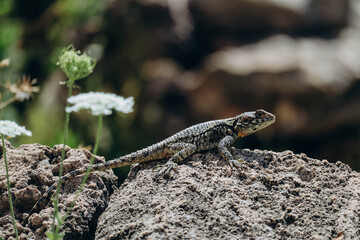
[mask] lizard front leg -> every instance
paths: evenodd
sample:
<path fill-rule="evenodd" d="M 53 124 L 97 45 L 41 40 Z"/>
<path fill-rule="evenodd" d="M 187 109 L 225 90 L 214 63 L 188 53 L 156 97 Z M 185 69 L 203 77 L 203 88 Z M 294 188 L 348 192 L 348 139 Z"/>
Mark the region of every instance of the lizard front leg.
<path fill-rule="evenodd" d="M 234 144 L 235 138 L 229 135 L 227 136 L 226 136 L 220 141 L 218 145 L 219 151 L 221 155 L 224 159 L 228 161 L 231 168 L 231 176 L 232 174 L 233 169 L 234 165 L 236 168 L 241 168 L 245 166 L 244 161 L 243 159 L 235 160 L 229 150 L 230 147 L 233 142 Z"/>
<path fill-rule="evenodd" d="M 177 163 L 178 163 L 185 159 L 196 151 L 196 147 L 194 144 L 188 143 L 172 143 L 174 144 L 170 144 L 167 148 L 168 154 L 173 155 L 168 161 L 165 165 L 165 168 L 158 173 L 157 176 L 164 175 L 168 175 L 172 169 L 177 169 Z"/>

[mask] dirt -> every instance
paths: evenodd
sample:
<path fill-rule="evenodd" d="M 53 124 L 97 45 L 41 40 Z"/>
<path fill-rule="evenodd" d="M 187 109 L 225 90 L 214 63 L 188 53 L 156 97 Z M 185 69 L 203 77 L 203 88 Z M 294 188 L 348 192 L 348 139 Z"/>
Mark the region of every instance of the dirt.
<path fill-rule="evenodd" d="M 350 167 L 340 162 L 334 164 L 324 160 L 311 159 L 304 154 L 295 154 L 290 151 L 278 153 L 268 151 L 234 150 L 235 157 L 249 161 L 249 170 L 235 171 L 230 178 L 230 167 L 220 158 L 216 151 L 202 154 L 196 154 L 179 166 L 177 173 L 173 173 L 169 179 L 157 178 L 153 167 L 160 163 L 152 163 L 133 167 L 127 180 L 111 197 L 108 207 L 99 219 L 95 239 L 238 239 L 360 239 L 360 174 L 351 170 Z"/>
<path fill-rule="evenodd" d="M 6 145 L 9 168 L 11 191 L 20 239 L 44 239 L 45 232 L 51 228 L 53 212 L 53 205 L 51 200 L 47 199 L 41 202 L 35 212 L 24 225 L 20 225 L 34 204 L 40 197 L 58 178 L 59 164 L 62 148 L 59 146 L 49 147 L 37 144 L 31 144 L 23 145 L 18 148 L 14 148 L 7 141 Z M 84 188 L 83 192 L 80 196 L 74 209 L 62 229 L 65 234 L 65 239 L 89 239 L 93 238 L 97 224 L 97 219 L 104 210 L 117 180 L 111 170 L 103 172 L 92 173 Z M 4 162 L 1 149 L 0 174 L 0 236 L 4 239 L 15 239 L 13 227 L 11 220 L 8 200 Z M 65 173 L 83 166 L 89 163 L 92 154 L 88 150 L 75 149 L 71 149 L 67 146 L 64 167 Z M 63 215 L 73 199 L 82 179 L 82 175 L 62 184 L 59 207 Z M 104 162 L 104 158 L 96 157 L 95 163 Z"/>
<path fill-rule="evenodd" d="M 334 239 L 360 239 L 360 174 L 341 162 L 330 163 L 326 160 L 311 159 L 304 154 L 295 154 L 290 151 L 278 153 L 267 151 L 242 149 L 232 149 L 234 156 L 247 162 L 249 168 L 239 171 L 235 169 L 230 177 L 230 167 L 219 156 L 217 151 L 195 154 L 179 165 L 177 172 L 172 172 L 169 178 L 157 178 L 156 174 L 164 161 L 156 161 L 146 164 L 134 165 L 126 181 L 112 195 L 115 178 L 111 171 L 93 173 L 87 183 L 84 192 L 80 197 L 74 211 L 64 226 L 65 239 Z M 20 224 L 33 204 L 48 187 L 56 181 L 61 148 L 57 145 L 52 148 L 36 144 L 23 145 L 15 149 L 7 142 L 7 148 L 12 194 L 14 200 L 17 223 L 21 239 L 43 239 L 45 231 L 50 228 L 53 208 L 50 200 L 42 202 L 24 226 Z M 0 161 L 0 237 L 7 239 L 14 239 L 7 199 L 5 172 L 3 159 Z M 68 172 L 89 162 L 91 155 L 88 151 L 67 148 L 64 171 Z M 60 199 L 60 208 L 63 212 L 73 198 L 82 177 L 77 177 L 62 184 Z M 103 162 L 104 158 L 96 158 L 96 162 Z"/>

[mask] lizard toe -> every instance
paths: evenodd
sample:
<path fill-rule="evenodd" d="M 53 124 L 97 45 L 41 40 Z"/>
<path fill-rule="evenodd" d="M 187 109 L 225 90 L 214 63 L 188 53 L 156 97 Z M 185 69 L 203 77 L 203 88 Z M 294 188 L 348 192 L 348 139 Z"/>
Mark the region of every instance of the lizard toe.
<path fill-rule="evenodd" d="M 242 169 L 248 169 L 247 164 L 244 160 L 240 159 L 238 160 L 230 160 L 229 162 L 230 168 L 230 172 L 229 177 L 232 176 L 233 172 L 233 169 L 234 167 L 241 170 Z"/>
<path fill-rule="evenodd" d="M 166 177 L 169 176 L 171 171 L 173 170 L 177 172 L 178 164 L 175 163 L 171 161 L 168 161 L 165 165 L 163 169 L 159 171 L 159 173 L 155 176 L 159 177 L 162 176 Z"/>
<path fill-rule="evenodd" d="M 230 160 L 230 165 L 233 169 L 233 167 L 240 169 L 244 168 L 247 169 L 248 167 L 247 168 L 247 164 L 244 160 L 240 159 L 238 160 Z"/>

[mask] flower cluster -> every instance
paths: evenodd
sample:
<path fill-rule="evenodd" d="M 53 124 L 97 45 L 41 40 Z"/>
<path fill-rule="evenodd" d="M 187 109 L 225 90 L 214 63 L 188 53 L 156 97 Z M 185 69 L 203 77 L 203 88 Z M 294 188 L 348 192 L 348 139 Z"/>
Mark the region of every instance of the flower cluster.
<path fill-rule="evenodd" d="M 15 122 L 7 120 L 0 120 L 0 134 L 8 136 L 13 137 L 21 135 L 25 135 L 30 136 L 32 135 L 31 131 L 26 130 L 25 127 L 17 125 Z"/>
<path fill-rule="evenodd" d="M 69 46 L 69 47 L 63 49 L 60 54 L 58 64 L 65 73 L 67 77 L 68 77 L 70 81 L 74 81 L 86 77 L 93 72 L 93 70 L 96 64 L 95 60 L 84 53 L 82 55 L 80 51 L 76 51 L 74 47 L 73 46 Z"/>
<path fill-rule="evenodd" d="M 10 65 L 10 60 L 11 59 L 7 58 L 0 61 L 0 68 L 4 68 Z"/>
<path fill-rule="evenodd" d="M 113 109 L 117 111 L 125 113 L 129 113 L 133 111 L 134 100 L 133 97 L 125 98 L 116 95 L 111 93 L 95 92 L 91 92 L 87 93 L 84 93 L 69 97 L 67 102 L 74 105 L 72 106 L 66 107 L 66 112 L 70 113 L 71 112 L 77 112 L 82 109 L 90 110 L 93 115 L 110 115 Z"/>
<path fill-rule="evenodd" d="M 4 86 L 7 88 L 8 88 L 11 93 L 15 94 L 15 100 L 18 101 L 22 102 L 30 98 L 34 92 L 38 92 L 39 91 L 39 87 L 33 86 L 37 81 L 36 79 L 32 79 L 32 81 L 30 77 L 24 75 L 20 81 L 19 83 L 13 84 L 8 83 Z"/>

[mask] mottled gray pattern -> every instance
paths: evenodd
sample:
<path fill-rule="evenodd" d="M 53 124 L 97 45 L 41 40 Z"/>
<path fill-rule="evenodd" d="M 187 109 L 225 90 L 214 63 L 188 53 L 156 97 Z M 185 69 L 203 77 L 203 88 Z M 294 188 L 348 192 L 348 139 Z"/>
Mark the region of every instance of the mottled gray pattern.
<path fill-rule="evenodd" d="M 256 110 L 258 111 L 247 112 L 232 118 L 210 121 L 198 124 L 185 129 L 166 139 L 160 142 L 143 149 L 116 159 L 111 160 L 104 163 L 93 165 L 91 171 L 95 171 L 126 166 L 137 163 L 141 163 L 159 159 L 170 158 L 164 168 L 160 171 L 158 175 L 167 175 L 172 169 L 176 168 L 178 163 L 185 159 L 193 153 L 213 149 L 218 148 L 221 155 L 224 159 L 228 161 L 232 169 L 234 166 L 238 168 L 243 167 L 241 160 L 235 160 L 228 149 L 233 142 L 239 137 L 243 137 L 247 135 L 251 134 L 268 126 L 275 122 L 275 116 L 263 110 Z M 76 176 L 85 173 L 89 166 L 75 170 L 63 176 L 60 181 L 64 181 Z M 56 182 L 40 198 L 35 204 L 28 216 L 33 212 L 38 203 L 49 195 L 52 190 L 56 188 Z"/>

